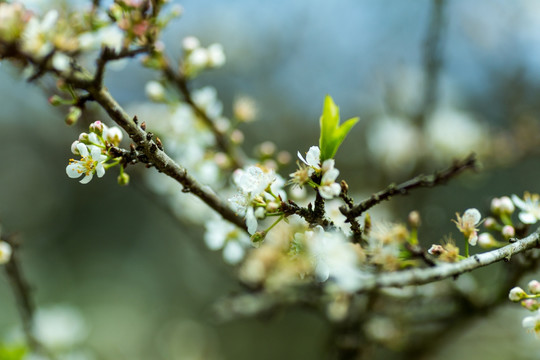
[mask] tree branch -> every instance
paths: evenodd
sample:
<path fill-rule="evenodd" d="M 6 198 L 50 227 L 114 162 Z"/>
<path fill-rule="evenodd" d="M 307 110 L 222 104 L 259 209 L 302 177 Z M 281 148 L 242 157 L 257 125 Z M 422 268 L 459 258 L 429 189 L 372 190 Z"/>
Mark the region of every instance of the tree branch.
<path fill-rule="evenodd" d="M 369 198 L 350 209 L 345 206 L 340 207 L 341 213 L 347 217 L 347 221 L 350 222 L 370 208 L 378 204 L 383 201 L 388 200 L 395 195 L 407 195 L 410 190 L 423 187 L 432 187 L 438 185 L 444 184 L 449 180 L 467 169 L 475 169 L 477 164 L 475 154 L 471 154 L 466 158 L 459 161 L 455 161 L 453 165 L 446 169 L 427 176 L 425 175 L 420 175 L 398 185 L 392 184 L 385 189 L 374 194 Z"/>
<path fill-rule="evenodd" d="M 213 191 L 205 188 L 189 175 L 186 169 L 176 163 L 163 151 L 159 147 L 149 134 L 136 124 L 105 88 L 97 88 L 93 86 L 84 86 L 83 89 L 87 91 L 100 106 L 105 110 L 112 120 L 113 120 L 127 132 L 132 140 L 148 158 L 151 163 L 160 171 L 173 178 L 183 186 L 185 192 L 190 192 L 199 198 L 218 213 L 226 220 L 247 231 L 247 228 L 243 219 L 227 206 Z"/>
<path fill-rule="evenodd" d="M 12 250 L 10 261 L 4 265 L 5 273 L 9 281 L 10 286 L 14 295 L 21 319 L 23 331 L 29 348 L 36 353 L 46 355 L 51 358 L 51 356 L 45 348 L 35 337 L 33 333 L 33 322 L 35 310 L 35 305 L 32 296 L 32 290 L 28 282 L 25 278 L 22 272 L 19 256 L 19 243 L 15 241 L 14 236 L 3 236 L 1 239 L 11 246 Z"/>
<path fill-rule="evenodd" d="M 421 269 L 413 269 L 389 273 L 370 275 L 365 278 L 363 283 L 358 290 L 358 293 L 366 292 L 374 289 L 388 287 L 400 287 L 412 285 L 420 285 L 429 283 L 456 276 L 491 264 L 503 260 L 508 261 L 514 255 L 536 247 L 540 247 L 540 227 L 535 232 L 524 238 L 501 248 L 472 256 L 456 263 L 445 263 L 433 267 Z"/>

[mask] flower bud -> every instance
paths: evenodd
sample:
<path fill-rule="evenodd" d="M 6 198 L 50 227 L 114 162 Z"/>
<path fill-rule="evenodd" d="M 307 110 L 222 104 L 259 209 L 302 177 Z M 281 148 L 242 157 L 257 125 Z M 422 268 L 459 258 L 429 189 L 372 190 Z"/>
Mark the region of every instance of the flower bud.
<path fill-rule="evenodd" d="M 200 42 L 197 37 L 191 36 L 187 36 L 189 37 L 184 38 L 182 42 L 182 46 L 183 50 L 187 52 L 191 52 L 200 47 Z"/>
<path fill-rule="evenodd" d="M 67 125 L 71 125 L 75 124 L 82 114 L 82 110 L 78 107 L 74 106 L 71 106 L 69 109 L 68 115 L 66 116 L 65 121 Z"/>
<path fill-rule="evenodd" d="M 151 100 L 157 102 L 161 102 L 165 100 L 165 89 L 162 84 L 156 81 L 150 81 L 146 84 L 145 88 L 145 92 L 147 97 Z"/>
<path fill-rule="evenodd" d="M 116 146 L 122 141 L 123 135 L 121 129 L 115 126 L 114 127 L 108 128 L 105 134 L 105 139 L 112 144 Z"/>
<path fill-rule="evenodd" d="M 238 129 L 234 129 L 230 136 L 232 143 L 238 145 L 244 142 L 244 135 L 242 131 Z"/>
<path fill-rule="evenodd" d="M 8 263 L 10 261 L 12 253 L 12 248 L 10 244 L 4 241 L 0 241 L 0 265 Z"/>
<path fill-rule="evenodd" d="M 118 176 L 117 180 L 119 185 L 124 186 L 129 184 L 129 182 L 130 178 L 128 174 L 124 172 L 123 172 Z"/>
<path fill-rule="evenodd" d="M 540 282 L 536 280 L 533 280 L 528 283 L 528 289 L 530 293 L 535 295 L 540 294 Z"/>
<path fill-rule="evenodd" d="M 104 124 L 100 121 L 99 120 L 90 124 L 89 128 L 90 132 L 96 133 L 96 134 L 100 136 L 102 135 L 105 128 Z"/>
<path fill-rule="evenodd" d="M 235 117 L 241 122 L 250 122 L 254 121 L 257 115 L 257 107 L 255 102 L 251 97 L 241 96 L 235 100 L 233 107 L 233 112 Z"/>
<path fill-rule="evenodd" d="M 269 141 L 264 141 L 266 142 L 261 143 L 259 147 L 259 151 L 262 156 L 267 157 L 272 156 L 276 150 L 276 146 L 273 142 Z"/>
<path fill-rule="evenodd" d="M 212 44 L 207 48 L 208 64 L 209 66 L 215 68 L 223 66 L 225 64 L 226 58 L 224 52 L 223 46 L 221 44 L 215 43 L 216 44 Z"/>
<path fill-rule="evenodd" d="M 490 205 L 490 209 L 494 214 L 498 214 L 500 213 L 501 201 L 499 198 L 493 198 Z"/>
<path fill-rule="evenodd" d="M 257 232 L 251 236 L 251 241 L 253 246 L 257 248 L 258 248 L 266 236 L 266 231 L 259 231 Z"/>
<path fill-rule="evenodd" d="M 428 253 L 435 256 L 439 256 L 445 252 L 447 251 L 441 245 L 433 244 L 428 251 Z"/>
<path fill-rule="evenodd" d="M 417 228 L 420 226 L 421 220 L 420 215 L 418 211 L 411 211 L 408 216 L 408 221 L 410 226 L 416 228 Z"/>
<path fill-rule="evenodd" d="M 81 142 L 77 140 L 73 142 L 71 146 L 71 150 L 74 155 L 80 155 L 80 153 L 77 147 L 77 145 Z"/>
<path fill-rule="evenodd" d="M 292 158 L 290 153 L 287 151 L 281 151 L 277 154 L 277 158 L 276 158 L 279 164 L 284 165 L 290 163 L 291 159 Z"/>
<path fill-rule="evenodd" d="M 510 225 L 507 225 L 503 227 L 501 232 L 502 234 L 505 239 L 509 239 L 515 236 L 515 231 L 514 227 Z"/>
<path fill-rule="evenodd" d="M 495 247 L 498 245 L 496 241 L 491 234 L 487 233 L 481 233 L 478 237 L 478 245 L 483 248 L 490 248 Z"/>
<path fill-rule="evenodd" d="M 53 96 L 49 97 L 48 102 L 53 106 L 58 106 L 63 104 L 64 103 L 64 99 L 57 95 L 51 95 Z"/>
<path fill-rule="evenodd" d="M 487 229 L 492 230 L 498 226 L 497 221 L 492 217 L 487 217 L 484 222 L 484 227 Z"/>
<path fill-rule="evenodd" d="M 526 299 L 521 301 L 521 305 L 526 309 L 530 311 L 534 311 L 538 309 L 539 307 L 538 301 L 535 299 Z"/>
<path fill-rule="evenodd" d="M 504 196 L 500 198 L 500 210 L 502 213 L 510 215 L 511 214 L 515 211 L 515 207 L 511 199 L 507 196 Z"/>
<path fill-rule="evenodd" d="M 519 287 L 515 287 L 511 289 L 509 293 L 509 299 L 514 302 L 517 302 L 527 297 L 527 295 L 523 289 Z"/>

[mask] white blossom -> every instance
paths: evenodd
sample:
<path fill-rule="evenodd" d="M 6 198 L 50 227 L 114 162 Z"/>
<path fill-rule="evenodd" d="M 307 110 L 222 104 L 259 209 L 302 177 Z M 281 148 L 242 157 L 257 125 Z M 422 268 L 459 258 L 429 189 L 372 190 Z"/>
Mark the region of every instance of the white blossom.
<path fill-rule="evenodd" d="M 478 229 L 475 227 L 480 224 L 481 218 L 481 214 L 476 208 L 472 208 L 465 211 L 462 217 L 458 214 L 456 214 L 457 220 L 453 220 L 456 224 L 458 228 L 464 235 L 467 239 L 470 245 L 475 246 L 477 242 L 478 238 Z"/>
<path fill-rule="evenodd" d="M 433 150 L 433 156 L 443 160 L 448 158 L 464 156 L 473 151 L 481 153 L 485 150 L 488 142 L 489 136 L 485 127 L 481 124 L 470 114 L 452 109 L 438 109 L 430 118 L 426 128 L 426 132 L 425 137 L 429 142 Z"/>
<path fill-rule="evenodd" d="M 308 151 L 305 160 L 299 151 L 297 154 L 300 160 L 311 168 L 315 170 L 319 170 L 321 169 L 320 160 L 320 150 L 318 146 L 312 146 Z"/>
<path fill-rule="evenodd" d="M 218 219 L 213 219 L 205 223 L 206 231 L 204 238 L 205 242 L 209 249 L 214 250 L 218 250 L 223 249 L 223 257 L 226 262 L 232 265 L 238 264 L 243 258 L 245 254 L 245 247 L 250 244 L 249 237 L 243 231 L 232 224 L 220 218 Z"/>
<path fill-rule="evenodd" d="M 216 44 L 211 44 L 207 49 L 207 53 L 209 66 L 214 67 L 220 67 L 224 65 L 226 60 L 226 59 L 223 47 L 221 44 L 215 43 Z"/>
<path fill-rule="evenodd" d="M 165 98 L 165 89 L 161 83 L 157 81 L 149 81 L 145 86 L 145 92 L 148 98 L 152 100 L 153 101 L 159 102 L 164 100 Z"/>
<path fill-rule="evenodd" d="M 509 300 L 514 301 L 512 302 L 517 302 L 521 300 L 527 296 L 527 295 L 524 290 L 520 287 L 515 287 L 511 289 L 509 293 Z"/>
<path fill-rule="evenodd" d="M 54 47 L 51 38 L 54 33 L 54 28 L 59 16 L 58 11 L 54 10 L 49 10 L 41 20 L 36 15 L 29 20 L 21 37 L 22 42 L 21 46 L 23 51 L 31 54 L 39 58 L 43 57 L 53 50 Z"/>
<path fill-rule="evenodd" d="M 55 69 L 61 72 L 64 72 L 70 69 L 70 57 L 63 53 L 59 52 L 55 52 L 55 53 L 52 58 L 52 64 Z"/>
<path fill-rule="evenodd" d="M 256 231 L 258 223 L 254 207 L 257 206 L 256 199 L 261 204 L 264 200 L 261 195 L 270 185 L 276 178 L 275 174 L 271 171 L 265 172 L 260 168 L 256 166 L 249 166 L 246 170 L 240 169 L 236 170 L 233 174 L 233 180 L 240 191 L 228 200 L 235 211 L 246 218 L 246 223 L 249 234 L 254 234 Z"/>
<path fill-rule="evenodd" d="M 325 231 L 321 226 L 317 226 L 313 231 L 308 231 L 304 234 L 309 252 L 313 258 L 315 265 L 314 271 L 318 281 L 323 282 L 330 280 L 336 283 L 340 289 L 349 292 L 354 292 L 361 284 L 363 277 L 361 270 L 359 268 L 359 259 L 351 244 L 347 242 L 343 234 L 337 231 Z"/>
<path fill-rule="evenodd" d="M 189 37 L 185 37 L 182 41 L 182 47 L 185 51 L 190 52 L 200 47 L 201 45 L 199 39 L 193 36 L 187 36 Z"/>
<path fill-rule="evenodd" d="M 102 135 L 104 139 L 114 145 L 118 145 L 122 140 L 123 136 L 122 130 L 118 127 L 115 126 L 111 127 L 105 127 Z"/>
<path fill-rule="evenodd" d="M 68 348 L 81 342 L 86 338 L 88 331 L 84 320 L 78 311 L 71 307 L 60 305 L 51 308 L 38 310 L 35 317 L 33 332 L 35 337 L 46 346 L 53 349 L 57 349 Z"/>
<path fill-rule="evenodd" d="M 525 317 L 522 321 L 522 327 L 529 331 L 533 331 L 537 333 L 540 331 L 540 310 L 537 310 L 534 315 Z"/>
<path fill-rule="evenodd" d="M 335 181 L 339 175 L 339 170 L 333 167 L 334 161 L 333 159 L 327 159 L 323 165 L 323 169 L 327 168 L 322 177 L 320 187 L 318 188 L 321 196 L 326 199 L 331 199 L 339 195 L 341 191 L 341 185 L 335 182 Z"/>
<path fill-rule="evenodd" d="M 374 122 L 368 129 L 367 143 L 370 153 L 379 164 L 392 174 L 406 173 L 413 169 L 418 157 L 421 153 L 421 137 L 417 128 L 406 118 L 394 117 L 386 117 L 377 118 Z"/>
<path fill-rule="evenodd" d="M 512 200 L 514 203 L 521 211 L 519 214 L 519 220 L 525 224 L 533 224 L 537 222 L 540 218 L 540 196 L 537 194 L 531 194 L 526 192 L 523 200 L 516 196 L 517 195 L 512 195 Z"/>
<path fill-rule="evenodd" d="M 71 159 L 69 164 L 66 168 L 67 175 L 71 178 L 79 178 L 82 174 L 85 177 L 79 183 L 85 184 L 91 181 L 92 178 L 95 172 L 99 178 L 105 174 L 104 162 L 109 158 L 101 153 L 101 148 L 91 145 L 88 147 L 82 143 L 76 145 L 82 160 L 77 160 Z"/>

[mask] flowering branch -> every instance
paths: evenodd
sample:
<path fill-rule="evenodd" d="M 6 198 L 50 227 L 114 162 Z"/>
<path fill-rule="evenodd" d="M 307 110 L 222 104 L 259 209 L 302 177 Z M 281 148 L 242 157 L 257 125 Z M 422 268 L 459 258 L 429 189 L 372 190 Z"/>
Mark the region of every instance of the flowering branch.
<path fill-rule="evenodd" d="M 175 162 L 163 151 L 159 147 L 158 141 L 153 140 L 151 134 L 146 132 L 132 120 L 121 106 L 116 102 L 107 89 L 85 85 L 83 82 L 81 87 L 89 93 L 93 98 L 107 113 L 110 117 L 114 121 L 127 132 L 132 140 L 147 157 L 150 163 L 156 167 L 159 171 L 164 173 L 176 180 L 184 187 L 183 191 L 192 193 L 221 215 L 225 219 L 234 224 L 242 229 L 247 230 L 244 220 L 233 211 L 213 192 L 209 189 L 203 188 L 193 177 L 188 174 L 187 170 Z"/>
<path fill-rule="evenodd" d="M 423 187 L 432 187 L 438 185 L 445 184 L 447 181 L 468 169 L 475 169 L 477 165 L 475 154 L 471 154 L 466 158 L 462 160 L 454 162 L 452 166 L 444 170 L 436 172 L 431 175 L 420 175 L 398 185 L 391 184 L 385 189 L 374 194 L 369 198 L 357 205 L 349 209 L 345 205 L 340 208 L 341 213 L 346 216 L 349 222 L 362 214 L 367 210 L 383 201 L 388 200 L 395 195 L 407 195 L 410 190 Z"/>
<path fill-rule="evenodd" d="M 433 267 L 422 269 L 414 269 L 402 271 L 368 276 L 358 288 L 358 293 L 366 292 L 377 288 L 392 287 L 401 287 L 411 285 L 420 285 L 441 280 L 446 278 L 453 277 L 502 260 L 508 261 L 514 255 L 536 247 L 540 247 L 540 227 L 535 232 L 524 238 L 499 249 L 472 256 L 459 262 L 450 264 L 446 263 Z"/>

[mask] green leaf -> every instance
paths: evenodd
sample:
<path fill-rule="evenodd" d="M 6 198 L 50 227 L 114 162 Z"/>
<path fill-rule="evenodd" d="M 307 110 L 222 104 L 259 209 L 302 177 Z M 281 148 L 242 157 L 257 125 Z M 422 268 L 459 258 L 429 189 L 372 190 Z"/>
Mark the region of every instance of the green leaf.
<path fill-rule="evenodd" d="M 320 133 L 319 145 L 321 152 L 321 162 L 334 157 L 339 147 L 352 128 L 359 120 L 358 118 L 352 118 L 348 120 L 340 126 L 339 123 L 339 107 L 336 105 L 331 97 L 327 95 L 324 102 L 323 111 L 320 119 L 321 135 Z"/>
<path fill-rule="evenodd" d="M 22 345 L 9 345 L 11 346 L 5 345 L 0 343 L 0 359 L 3 360 L 22 360 L 25 356 L 27 352 L 26 346 Z"/>

